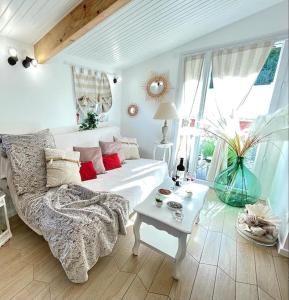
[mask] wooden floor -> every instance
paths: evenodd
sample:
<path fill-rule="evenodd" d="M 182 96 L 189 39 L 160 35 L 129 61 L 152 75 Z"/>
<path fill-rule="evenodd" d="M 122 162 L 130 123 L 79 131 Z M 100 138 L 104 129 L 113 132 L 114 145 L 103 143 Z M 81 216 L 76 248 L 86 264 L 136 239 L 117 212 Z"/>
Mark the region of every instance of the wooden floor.
<path fill-rule="evenodd" d="M 211 190 L 209 196 L 202 211 L 200 224 L 195 226 L 188 247 L 188 252 L 183 265 L 181 278 L 178 282 L 173 280 L 171 276 L 173 261 L 141 245 L 139 257 L 132 256 L 131 251 L 134 240 L 131 223 L 128 229 L 128 236 L 119 236 L 119 240 L 111 255 L 100 259 L 96 265 L 89 273 L 89 280 L 84 284 L 74 284 L 68 281 L 60 264 L 51 254 L 47 243 L 39 236 L 34 233 L 17 218 L 11 220 L 13 238 L 4 246 L 0 250 L 0 299 L 116 299 L 135 300 L 142 299 L 151 300 L 176 299 L 180 300 L 231 299 L 253 300 L 288 299 L 288 259 L 277 255 L 276 249 L 257 247 L 240 237 L 235 231 L 234 224 L 239 210 L 225 205 L 217 200 L 214 194 Z"/>

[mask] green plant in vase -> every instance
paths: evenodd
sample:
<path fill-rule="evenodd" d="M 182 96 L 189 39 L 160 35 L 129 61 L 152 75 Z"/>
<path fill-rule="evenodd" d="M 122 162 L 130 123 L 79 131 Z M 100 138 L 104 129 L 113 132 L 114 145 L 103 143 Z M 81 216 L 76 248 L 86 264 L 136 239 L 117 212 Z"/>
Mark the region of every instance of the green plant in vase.
<path fill-rule="evenodd" d="M 265 116 L 259 117 L 249 128 L 241 129 L 239 120 L 233 117 L 221 118 L 215 121 L 211 119 L 203 123 L 202 129 L 219 139 L 223 143 L 228 145 L 228 167 L 217 175 L 214 182 L 214 188 L 220 200 L 232 206 L 243 207 L 247 204 L 253 204 L 259 199 L 261 192 L 261 186 L 259 181 L 253 172 L 246 167 L 245 160 L 247 153 L 262 142 L 270 142 L 280 140 L 288 140 L 288 105 L 272 114 Z"/>
<path fill-rule="evenodd" d="M 91 111 L 90 110 L 87 114 L 87 116 L 81 124 L 79 128 L 81 130 L 88 130 L 97 128 L 99 120 L 98 116 L 95 112 Z"/>

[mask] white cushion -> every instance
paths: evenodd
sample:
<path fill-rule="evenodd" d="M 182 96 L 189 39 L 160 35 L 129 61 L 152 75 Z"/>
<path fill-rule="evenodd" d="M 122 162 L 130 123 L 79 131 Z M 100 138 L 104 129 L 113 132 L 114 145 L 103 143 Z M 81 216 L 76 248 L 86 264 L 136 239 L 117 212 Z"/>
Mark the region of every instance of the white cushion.
<path fill-rule="evenodd" d="M 149 194 L 165 180 L 168 178 L 168 170 L 166 162 L 147 159 L 139 159 L 137 160 L 129 160 L 120 168 L 108 171 L 107 173 L 98 175 L 96 179 L 82 182 L 82 185 L 94 191 L 106 191 L 118 194 L 129 200 L 130 206 L 130 212 L 132 212 L 134 207 L 139 203 L 147 198 Z"/>
<path fill-rule="evenodd" d="M 122 145 L 122 147 L 124 154 L 126 160 L 134 159 L 138 159 L 140 158 L 137 140 L 136 138 L 123 137 L 117 138 L 119 137 L 114 137 L 114 141 L 116 142 L 120 142 Z"/>
<path fill-rule="evenodd" d="M 67 151 L 60 149 L 52 149 L 46 148 L 45 151 L 46 162 L 47 176 L 47 187 L 54 187 L 59 186 L 63 184 L 81 184 L 81 179 L 79 171 L 79 164 L 80 152 L 74 151 Z"/>

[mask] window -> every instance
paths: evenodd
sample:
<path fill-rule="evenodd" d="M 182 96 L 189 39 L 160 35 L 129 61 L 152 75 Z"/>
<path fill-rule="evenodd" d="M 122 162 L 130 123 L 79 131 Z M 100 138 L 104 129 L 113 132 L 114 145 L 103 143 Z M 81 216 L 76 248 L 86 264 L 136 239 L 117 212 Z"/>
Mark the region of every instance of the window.
<path fill-rule="evenodd" d="M 267 58 L 265 63 L 259 74 L 244 103 L 238 110 L 240 121 L 240 128 L 244 129 L 250 126 L 253 121 L 259 116 L 268 113 L 274 88 L 277 69 L 281 51 L 284 44 L 283 41 L 275 44 Z M 192 146 L 189 171 L 195 174 L 196 179 L 201 180 L 207 180 L 207 178 L 217 141 L 215 137 L 207 133 L 203 132 L 201 136 L 192 139 Z M 226 101 L 222 101 L 218 99 L 218 108 L 216 105 L 216 93 L 213 80 L 212 72 L 210 71 L 207 81 L 208 81 L 207 87 L 203 101 L 196 101 L 196 105 L 193 109 L 194 114 L 192 116 L 190 124 L 191 127 L 195 127 L 196 121 L 197 121 L 203 118 L 210 118 L 211 115 L 217 115 L 218 109 L 226 106 Z M 252 168 L 254 164 L 256 156 L 256 149 L 252 149 L 246 156 L 247 167 L 248 166 Z M 230 165 L 234 159 L 234 152 L 229 149 L 227 159 L 227 164 Z M 235 93 L 239 93 L 237 89 Z"/>

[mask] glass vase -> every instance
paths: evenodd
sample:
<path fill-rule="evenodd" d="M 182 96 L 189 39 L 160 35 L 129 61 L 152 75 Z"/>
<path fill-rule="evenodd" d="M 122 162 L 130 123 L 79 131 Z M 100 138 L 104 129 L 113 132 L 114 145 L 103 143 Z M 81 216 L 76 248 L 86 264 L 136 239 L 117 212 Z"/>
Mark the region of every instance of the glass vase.
<path fill-rule="evenodd" d="M 244 161 L 244 157 L 236 157 L 235 162 L 229 167 L 220 173 L 216 178 L 214 184 L 214 188 L 220 200 L 224 202 L 229 205 L 237 207 L 243 207 L 247 204 L 254 204 L 259 199 L 261 192 L 261 187 L 260 183 L 258 179 L 245 165 Z"/>

